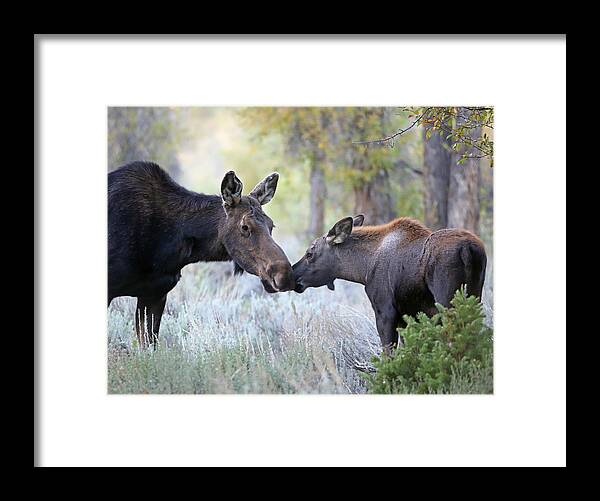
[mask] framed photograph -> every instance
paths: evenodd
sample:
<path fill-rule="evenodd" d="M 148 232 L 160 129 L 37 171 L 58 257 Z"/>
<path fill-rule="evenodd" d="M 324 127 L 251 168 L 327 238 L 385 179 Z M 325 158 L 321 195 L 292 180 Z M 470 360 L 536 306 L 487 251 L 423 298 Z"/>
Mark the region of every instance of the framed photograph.
<path fill-rule="evenodd" d="M 35 37 L 36 286 L 40 294 L 35 339 L 35 466 L 565 466 L 566 457 L 565 262 L 566 228 L 566 36 L 526 37 L 243 37 L 75 37 L 45 35 Z M 451 54 L 467 54 L 475 66 Z M 355 454 L 358 443 L 372 452 Z M 552 124 L 552 134 L 539 124 Z"/>

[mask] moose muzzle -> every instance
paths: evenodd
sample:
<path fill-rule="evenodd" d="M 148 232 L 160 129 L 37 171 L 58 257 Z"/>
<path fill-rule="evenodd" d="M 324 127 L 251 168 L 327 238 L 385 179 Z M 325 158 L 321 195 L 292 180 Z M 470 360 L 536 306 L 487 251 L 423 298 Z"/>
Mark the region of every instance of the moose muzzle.
<path fill-rule="evenodd" d="M 295 286 L 295 282 L 291 265 L 287 262 L 275 263 L 268 267 L 267 272 L 268 280 L 263 280 L 263 285 L 268 292 L 283 292 L 293 290 Z"/>

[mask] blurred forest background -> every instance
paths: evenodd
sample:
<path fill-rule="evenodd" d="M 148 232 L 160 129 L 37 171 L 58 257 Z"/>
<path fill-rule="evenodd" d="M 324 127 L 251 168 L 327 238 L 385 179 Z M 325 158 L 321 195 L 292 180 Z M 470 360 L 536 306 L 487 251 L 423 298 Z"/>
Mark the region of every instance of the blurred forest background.
<path fill-rule="evenodd" d="M 108 112 L 108 171 L 133 160 L 156 161 L 179 183 L 193 191 L 218 195 L 224 172 L 235 170 L 247 193 L 272 170 L 281 173 L 277 193 L 265 210 L 275 222 L 273 236 L 293 263 L 301 257 L 310 241 L 326 232 L 338 219 L 363 212 L 366 224 L 381 224 L 400 216 L 414 217 L 433 229 L 456 226 L 476 232 L 485 242 L 488 259 L 483 303 L 488 325 L 492 325 L 493 277 L 493 111 L 491 107 L 465 107 L 223 108 L 109 107 Z M 256 276 L 232 277 L 232 263 L 198 263 L 184 268 L 181 281 L 169 295 L 161 329 L 161 341 L 170 348 L 154 353 L 122 357 L 118 347 L 133 347 L 133 298 L 116 298 L 109 309 L 109 391 L 117 393 L 339 392 L 364 393 L 364 381 L 354 370 L 380 351 L 372 310 L 361 285 L 341 281 L 334 293 L 323 288 L 307 290 L 303 295 L 290 293 L 267 295 Z"/>
<path fill-rule="evenodd" d="M 322 234 L 341 217 L 361 213 L 366 215 L 365 224 L 381 224 L 399 216 L 414 216 L 431 228 L 462 227 L 475 232 L 491 245 L 493 202 L 493 109 L 484 107 L 374 108 L 119 108 L 108 109 L 108 165 L 111 170 L 129 161 L 147 160 L 156 162 L 188 189 L 206 193 L 218 193 L 223 173 L 231 169 L 236 171 L 248 190 L 269 172 L 278 171 L 281 175 L 278 194 L 267 209 L 281 233 L 311 239 Z"/>

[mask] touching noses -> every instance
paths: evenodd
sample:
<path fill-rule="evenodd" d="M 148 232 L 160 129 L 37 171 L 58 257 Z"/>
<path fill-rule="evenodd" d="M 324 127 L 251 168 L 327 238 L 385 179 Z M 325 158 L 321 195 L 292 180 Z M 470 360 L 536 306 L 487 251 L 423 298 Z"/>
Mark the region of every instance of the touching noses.
<path fill-rule="evenodd" d="M 295 282 L 291 265 L 289 262 L 281 262 L 270 266 L 268 272 L 269 278 L 271 276 L 272 284 L 277 291 L 282 292 L 293 290 L 295 286 Z"/>
<path fill-rule="evenodd" d="M 302 260 L 301 260 L 292 265 L 293 278 L 296 283 L 298 280 L 302 274 Z"/>
<path fill-rule="evenodd" d="M 303 273 L 302 261 L 300 260 L 292 266 L 293 279 L 294 283 L 294 290 L 297 292 L 303 292 L 305 287 L 301 284 L 300 280 Z"/>

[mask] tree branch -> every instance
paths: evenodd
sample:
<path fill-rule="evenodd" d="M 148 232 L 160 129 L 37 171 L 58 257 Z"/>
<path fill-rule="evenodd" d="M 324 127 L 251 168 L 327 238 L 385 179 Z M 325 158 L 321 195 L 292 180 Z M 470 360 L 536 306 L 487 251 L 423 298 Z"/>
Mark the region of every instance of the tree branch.
<path fill-rule="evenodd" d="M 402 129 L 393 134 L 383 138 L 374 140 L 360 141 L 353 141 L 352 144 L 361 145 L 376 144 L 381 145 L 406 132 L 411 129 L 420 122 L 425 115 L 431 108 L 426 108 L 417 118 L 411 125 L 404 129 Z"/>
<path fill-rule="evenodd" d="M 463 136 L 461 139 L 469 146 L 473 147 L 480 151 L 485 155 L 483 156 L 489 156 L 491 155 L 491 151 L 487 151 L 476 144 L 471 138 L 467 136 Z M 448 133 L 452 133 L 453 131 L 449 128 L 443 125 L 439 125 L 439 128 L 443 131 Z"/>

